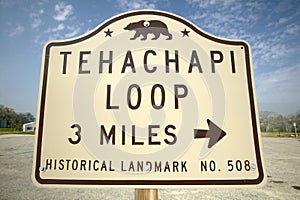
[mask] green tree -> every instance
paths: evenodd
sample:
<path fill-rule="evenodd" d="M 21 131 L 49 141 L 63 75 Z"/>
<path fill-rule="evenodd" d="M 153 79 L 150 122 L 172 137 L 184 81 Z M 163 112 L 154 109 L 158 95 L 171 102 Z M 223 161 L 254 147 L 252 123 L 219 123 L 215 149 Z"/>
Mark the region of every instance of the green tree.
<path fill-rule="evenodd" d="M 7 127 L 8 128 L 14 128 L 17 130 L 21 130 L 24 123 L 35 121 L 35 120 L 34 116 L 30 113 L 16 113 L 14 110 L 14 109 L 6 107 L 2 105 L 0 105 L 0 120 L 1 124 L 5 124 Z"/>

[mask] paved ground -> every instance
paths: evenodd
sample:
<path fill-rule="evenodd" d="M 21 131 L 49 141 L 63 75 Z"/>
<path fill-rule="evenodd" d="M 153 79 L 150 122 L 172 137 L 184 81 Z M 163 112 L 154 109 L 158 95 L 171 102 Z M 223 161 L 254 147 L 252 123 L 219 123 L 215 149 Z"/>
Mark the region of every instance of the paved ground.
<path fill-rule="evenodd" d="M 265 187 L 261 189 L 199 189 L 195 190 L 179 189 L 159 189 L 159 199 L 165 200 L 205 199 L 296 199 L 300 199 L 300 139 L 290 138 L 263 138 L 264 153 L 266 169 L 267 169 L 268 181 Z M 134 189 L 50 189 L 38 188 L 33 185 L 31 179 L 32 160 L 34 136 L 19 136 L 5 135 L 0 137 L 0 199 L 103 199 L 134 199 Z"/>

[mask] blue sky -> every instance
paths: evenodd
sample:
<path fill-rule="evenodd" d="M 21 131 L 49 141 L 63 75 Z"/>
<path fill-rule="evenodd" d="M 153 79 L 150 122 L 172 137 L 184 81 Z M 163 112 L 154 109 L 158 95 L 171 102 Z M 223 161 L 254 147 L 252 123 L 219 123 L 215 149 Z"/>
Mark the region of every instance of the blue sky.
<path fill-rule="evenodd" d="M 289 115 L 300 109 L 300 0 L 241 1 L 229 0 L 224 1 L 218 0 L 143 0 L 105 0 L 101 1 L 95 0 L 82 1 L 54 0 L 0 0 L 0 104 L 13 108 L 18 112 L 30 112 L 36 114 L 39 84 L 39 79 L 43 45 L 50 40 L 60 40 L 75 37 L 85 33 L 99 25 L 105 20 L 126 11 L 141 9 L 156 9 L 174 13 L 185 18 L 199 26 L 203 30 L 217 36 L 232 39 L 241 39 L 247 41 L 252 46 L 253 63 L 255 76 L 258 105 L 260 111 L 267 110 Z"/>

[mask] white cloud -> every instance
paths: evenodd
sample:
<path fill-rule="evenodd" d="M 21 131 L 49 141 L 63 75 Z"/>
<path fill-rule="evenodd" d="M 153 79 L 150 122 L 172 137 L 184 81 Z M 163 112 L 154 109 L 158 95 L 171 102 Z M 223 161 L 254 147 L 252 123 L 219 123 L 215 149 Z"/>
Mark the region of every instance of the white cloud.
<path fill-rule="evenodd" d="M 254 2 L 218 1 L 194 0 L 185 0 L 188 4 L 198 10 L 196 13 L 191 14 L 190 18 L 195 21 L 198 22 L 199 26 L 208 32 L 218 36 L 233 39 L 242 39 L 244 38 L 237 37 L 242 30 L 243 35 L 254 27 L 257 22 L 259 18 L 259 12 L 262 8 L 264 6 L 259 3 Z"/>
<path fill-rule="evenodd" d="M 33 29 L 37 28 L 38 27 L 42 24 L 42 20 L 39 18 L 35 18 L 37 19 L 33 19 L 33 21 L 31 25 Z"/>
<path fill-rule="evenodd" d="M 253 11 L 258 10 L 263 10 L 265 7 L 263 2 L 261 1 L 249 1 L 251 2 L 246 2 L 246 6 Z M 243 5 L 243 2 L 242 3 Z"/>
<path fill-rule="evenodd" d="M 145 0 L 118 0 L 120 8 L 123 10 L 128 10 L 145 9 L 155 9 L 156 5 L 155 7 L 155 1 L 149 2 Z"/>
<path fill-rule="evenodd" d="M 289 48 L 284 44 L 277 43 L 270 40 L 266 41 L 258 41 L 254 43 L 253 42 L 252 48 L 254 52 L 255 50 L 256 56 L 260 56 L 261 60 L 267 63 L 281 56 L 283 56 L 289 53 Z"/>
<path fill-rule="evenodd" d="M 274 22 L 270 22 L 267 26 L 268 27 L 273 27 L 271 26 L 277 27 L 281 26 L 286 23 L 293 19 L 294 17 L 295 16 L 291 16 L 287 17 L 282 17 L 278 19 L 278 20 Z"/>
<path fill-rule="evenodd" d="M 34 29 L 38 28 L 39 26 L 43 24 L 42 15 L 44 14 L 44 10 L 42 9 L 41 9 L 36 12 L 32 12 L 29 14 L 31 19 L 31 27 Z"/>
<path fill-rule="evenodd" d="M 16 35 L 20 34 L 25 30 L 23 26 L 19 25 L 11 31 L 10 32 L 8 35 L 10 37 L 12 37 Z"/>
<path fill-rule="evenodd" d="M 286 32 L 292 35 L 295 35 L 299 36 L 300 30 L 300 25 L 298 24 L 290 24 L 286 26 Z"/>
<path fill-rule="evenodd" d="M 71 4 L 60 1 L 54 5 L 54 10 L 46 10 L 43 6 L 43 9 L 37 9 L 31 12 L 30 16 L 32 20 L 31 25 L 33 29 L 39 27 L 38 31 L 40 31 L 44 34 L 37 34 L 34 40 L 35 44 L 39 45 L 43 45 L 46 41 L 57 40 L 63 40 L 67 38 L 73 37 L 80 34 L 83 24 L 77 18 L 75 14 L 73 6 Z M 48 16 L 53 16 L 54 21 L 50 24 L 51 23 L 46 23 L 48 19 L 44 18 Z"/>
<path fill-rule="evenodd" d="M 208 13 L 201 13 L 198 11 L 197 10 L 196 14 L 192 15 L 191 18 L 192 20 L 196 21 L 197 20 L 201 20 L 206 18 L 207 16 L 208 18 Z"/>
<path fill-rule="evenodd" d="M 64 29 L 64 24 L 58 24 L 58 26 L 56 28 L 52 29 L 52 33 L 53 32 L 59 31 Z"/>
<path fill-rule="evenodd" d="M 62 24 L 58 24 L 56 27 L 47 29 L 46 31 L 47 33 L 52 32 L 60 32 L 58 31 L 64 30 L 64 24 L 60 23 Z"/>
<path fill-rule="evenodd" d="M 212 5 L 215 5 L 216 3 L 216 1 L 214 0 L 208 0 L 210 1 L 204 0 L 186 0 L 187 2 L 188 3 L 194 5 L 192 6 L 196 6 L 202 8 L 207 8 Z"/>
<path fill-rule="evenodd" d="M 73 12 L 73 6 L 71 4 L 67 5 L 67 4 L 63 2 L 60 2 L 56 4 L 54 8 L 55 10 L 55 15 L 53 17 L 55 20 L 60 21 L 65 21 L 69 15 L 70 16 Z"/>
<path fill-rule="evenodd" d="M 72 26 L 69 26 L 66 28 L 70 31 L 66 33 L 65 36 L 65 37 L 69 38 L 75 36 L 80 32 L 81 28 L 79 27 Z"/>
<path fill-rule="evenodd" d="M 291 20 L 291 17 L 287 18 L 288 17 L 284 17 L 279 19 L 277 25 L 276 23 L 277 26 L 283 24 L 289 20 L 290 18 Z"/>

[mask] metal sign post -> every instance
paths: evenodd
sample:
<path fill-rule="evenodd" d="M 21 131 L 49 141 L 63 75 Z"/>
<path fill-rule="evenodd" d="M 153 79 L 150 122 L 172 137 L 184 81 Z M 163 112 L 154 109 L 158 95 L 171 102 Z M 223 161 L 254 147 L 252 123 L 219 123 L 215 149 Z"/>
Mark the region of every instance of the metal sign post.
<path fill-rule="evenodd" d="M 135 189 L 135 200 L 158 200 L 158 190 L 156 189 Z"/>

